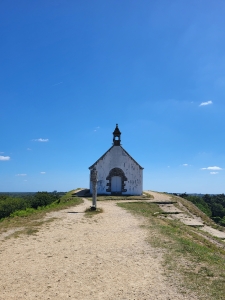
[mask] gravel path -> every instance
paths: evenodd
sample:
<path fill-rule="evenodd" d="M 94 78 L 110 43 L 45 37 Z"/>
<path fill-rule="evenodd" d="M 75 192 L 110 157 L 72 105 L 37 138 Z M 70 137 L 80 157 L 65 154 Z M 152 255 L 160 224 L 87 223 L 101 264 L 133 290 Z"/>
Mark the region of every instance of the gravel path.
<path fill-rule="evenodd" d="M 161 265 L 162 257 L 160 250 L 153 248 L 146 242 L 147 232 L 138 225 L 145 223 L 143 219 L 132 215 L 116 205 L 115 201 L 99 202 L 99 207 L 103 208 L 104 212 L 91 218 L 86 218 L 83 213 L 86 207 L 90 207 L 90 202 L 85 200 L 84 204 L 58 212 L 50 213 L 48 217 L 57 217 L 53 222 L 44 224 L 36 235 L 20 235 L 17 239 L 11 238 L 1 243 L 0 255 L 1 259 L 0 298 L 5 300 L 20 299 L 78 299 L 82 300 L 93 299 L 113 300 L 118 299 L 155 299 L 171 300 L 180 299 L 195 299 L 193 295 L 180 294 L 176 286 L 167 278 Z"/>

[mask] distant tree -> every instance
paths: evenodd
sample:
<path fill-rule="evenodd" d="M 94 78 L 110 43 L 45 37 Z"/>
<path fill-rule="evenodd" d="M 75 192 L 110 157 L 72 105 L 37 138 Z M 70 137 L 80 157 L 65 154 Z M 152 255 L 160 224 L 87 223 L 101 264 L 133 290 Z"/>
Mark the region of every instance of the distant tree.
<path fill-rule="evenodd" d="M 225 226 L 225 216 L 221 219 L 220 219 L 219 223 L 221 226 Z"/>
<path fill-rule="evenodd" d="M 7 197 L 9 196 L 3 197 L 1 195 L 0 200 L 0 218 L 4 218 L 10 216 L 10 214 L 14 212 L 14 211 L 26 209 L 26 207 L 29 207 L 29 203 L 25 200 L 21 198 L 17 198 Z"/>
<path fill-rule="evenodd" d="M 21 198 L 17 197 L 13 197 L 6 195 L 0 195 L 0 219 L 3 218 L 10 216 L 13 212 L 21 210 L 25 210 L 27 208 L 32 208 L 36 209 L 40 207 L 49 205 L 54 202 L 60 203 L 60 195 L 61 194 L 57 193 L 39 192 L 34 195 L 25 195 Z"/>
<path fill-rule="evenodd" d="M 45 192 L 37 192 L 33 197 L 31 203 L 31 207 L 37 209 L 39 207 L 46 206 L 58 200 L 59 199 L 59 195 L 51 193 Z"/>
<path fill-rule="evenodd" d="M 208 215 L 210 218 L 212 214 L 211 210 L 208 205 L 202 198 L 203 197 L 188 195 L 187 194 L 186 199 L 190 201 L 194 204 L 202 211 L 207 215 Z"/>

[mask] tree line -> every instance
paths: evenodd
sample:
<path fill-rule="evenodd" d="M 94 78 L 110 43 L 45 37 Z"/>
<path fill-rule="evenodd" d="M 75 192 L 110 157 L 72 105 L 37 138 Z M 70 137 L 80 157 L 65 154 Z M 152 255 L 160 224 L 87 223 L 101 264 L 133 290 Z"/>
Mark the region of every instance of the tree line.
<path fill-rule="evenodd" d="M 220 225 L 225 227 L 225 196 L 224 194 L 212 195 L 206 194 L 201 197 L 201 196 L 190 195 L 185 193 L 178 195 L 181 197 L 186 199 L 194 204 L 214 221 Z"/>
<path fill-rule="evenodd" d="M 60 193 L 55 192 L 51 193 L 47 192 L 38 192 L 33 195 L 25 195 L 21 197 L 14 197 L 7 195 L 0 195 L 0 219 L 7 217 L 8 217 L 17 211 L 19 211 L 29 209 L 37 209 L 40 207 L 47 206 L 55 202 L 60 202 Z"/>

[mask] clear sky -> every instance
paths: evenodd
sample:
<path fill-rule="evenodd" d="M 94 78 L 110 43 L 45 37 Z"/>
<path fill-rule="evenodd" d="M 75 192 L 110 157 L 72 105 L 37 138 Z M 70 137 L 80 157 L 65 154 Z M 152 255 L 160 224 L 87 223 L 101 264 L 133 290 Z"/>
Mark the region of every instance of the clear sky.
<path fill-rule="evenodd" d="M 122 133 L 122 145 L 126 150 L 144 169 L 144 189 L 169 192 L 206 193 L 225 193 L 225 5 L 224 0 L 198 0 L 122 0 L 40 0 L 36 1 L 24 0 L 9 0 L 0 2 L 0 191 L 66 191 L 79 187 L 89 187 L 89 167 L 112 146 L 112 133 L 117 122 Z"/>

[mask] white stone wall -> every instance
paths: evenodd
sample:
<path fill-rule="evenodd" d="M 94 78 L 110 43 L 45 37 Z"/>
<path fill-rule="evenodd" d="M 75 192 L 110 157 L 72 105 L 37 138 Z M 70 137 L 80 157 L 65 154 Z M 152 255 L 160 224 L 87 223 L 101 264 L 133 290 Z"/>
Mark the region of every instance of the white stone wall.
<path fill-rule="evenodd" d="M 127 181 L 125 181 L 125 187 L 124 187 L 127 191 L 122 194 L 137 195 L 141 195 L 143 191 L 143 171 L 137 163 L 125 152 L 121 146 L 113 146 L 107 154 L 96 164 L 96 168 L 98 172 L 98 179 L 97 194 L 111 194 L 111 192 L 106 192 L 107 188 L 108 188 L 107 184 L 109 181 L 105 179 L 109 174 L 110 170 L 114 168 L 118 168 L 122 169 L 124 173 L 127 178 Z M 92 194 L 92 188 L 90 182 L 90 191 Z"/>

